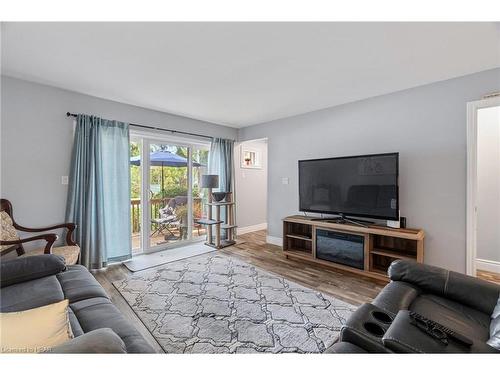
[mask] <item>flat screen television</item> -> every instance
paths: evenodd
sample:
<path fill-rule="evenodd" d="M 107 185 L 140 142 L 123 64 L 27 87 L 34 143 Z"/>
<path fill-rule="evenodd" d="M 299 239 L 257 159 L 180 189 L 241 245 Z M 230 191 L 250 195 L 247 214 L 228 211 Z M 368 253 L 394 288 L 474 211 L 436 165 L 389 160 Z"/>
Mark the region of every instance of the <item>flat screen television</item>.
<path fill-rule="evenodd" d="M 370 218 L 388 220 L 399 220 L 399 196 L 398 191 L 399 153 L 378 154 L 318 159 L 299 161 L 299 211 L 318 213 Z"/>

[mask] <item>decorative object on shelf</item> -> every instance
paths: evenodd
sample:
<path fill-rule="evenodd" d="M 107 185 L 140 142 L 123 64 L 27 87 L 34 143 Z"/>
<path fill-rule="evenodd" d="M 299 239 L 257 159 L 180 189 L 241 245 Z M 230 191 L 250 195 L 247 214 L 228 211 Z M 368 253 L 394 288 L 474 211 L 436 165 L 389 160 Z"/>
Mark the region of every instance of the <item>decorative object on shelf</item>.
<path fill-rule="evenodd" d="M 217 202 L 222 202 L 226 197 L 227 193 L 225 192 L 213 192 L 212 195 L 213 200 Z"/>
<path fill-rule="evenodd" d="M 212 188 L 219 188 L 219 175 L 202 175 L 200 187 L 208 189 L 207 218 L 197 220 L 196 223 L 207 226 L 207 240 L 206 245 L 214 247 L 218 249 L 232 245 L 235 243 L 235 231 L 236 225 L 234 225 L 234 202 L 232 202 L 232 192 L 212 192 Z M 225 207 L 226 212 L 225 221 L 221 219 L 221 207 Z M 221 238 L 221 229 L 224 229 L 225 234 L 225 238 Z M 215 240 L 213 234 L 213 230 L 215 230 Z M 213 214 L 215 208 L 215 219 Z M 221 201 L 225 199 L 222 203 Z"/>
<path fill-rule="evenodd" d="M 249 148 L 243 144 L 241 147 L 241 168 L 260 169 L 262 168 L 262 162 L 261 151 L 257 149 Z"/>

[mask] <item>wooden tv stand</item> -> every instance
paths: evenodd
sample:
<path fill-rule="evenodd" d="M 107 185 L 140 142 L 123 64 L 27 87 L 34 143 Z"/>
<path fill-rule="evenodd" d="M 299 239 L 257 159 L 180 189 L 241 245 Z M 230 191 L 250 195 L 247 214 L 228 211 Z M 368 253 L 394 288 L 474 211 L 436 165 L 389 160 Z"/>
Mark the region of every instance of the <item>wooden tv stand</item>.
<path fill-rule="evenodd" d="M 396 229 L 374 225 L 364 227 L 355 225 L 313 220 L 305 216 L 296 215 L 283 218 L 283 252 L 286 257 L 294 259 L 347 271 L 378 279 L 387 281 L 387 269 L 391 262 L 397 259 L 411 259 L 422 263 L 424 258 L 424 231 L 420 229 Z M 343 233 L 364 236 L 364 267 L 361 269 L 317 258 L 316 253 L 316 232 L 320 229 Z"/>

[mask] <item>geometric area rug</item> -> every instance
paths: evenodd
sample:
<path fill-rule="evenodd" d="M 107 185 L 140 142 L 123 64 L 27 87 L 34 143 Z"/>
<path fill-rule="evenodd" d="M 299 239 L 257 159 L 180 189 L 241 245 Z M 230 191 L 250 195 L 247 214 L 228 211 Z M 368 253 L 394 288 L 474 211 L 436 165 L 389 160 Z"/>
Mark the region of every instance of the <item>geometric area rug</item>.
<path fill-rule="evenodd" d="M 308 288 L 229 256 L 216 252 L 213 252 L 173 262 L 135 273 L 125 280 L 114 282 L 115 286 L 166 353 L 321 353 L 333 344 L 338 337 L 341 326 L 356 308 L 352 305 Z"/>

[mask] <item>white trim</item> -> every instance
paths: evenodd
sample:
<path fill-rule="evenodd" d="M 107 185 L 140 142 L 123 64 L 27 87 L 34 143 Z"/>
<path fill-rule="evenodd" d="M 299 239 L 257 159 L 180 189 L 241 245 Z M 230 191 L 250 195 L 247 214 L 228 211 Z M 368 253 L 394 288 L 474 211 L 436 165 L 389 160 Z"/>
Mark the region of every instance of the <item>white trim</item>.
<path fill-rule="evenodd" d="M 267 223 L 262 223 L 254 225 L 238 228 L 238 235 L 244 234 L 248 233 L 267 229 Z"/>
<path fill-rule="evenodd" d="M 477 240 L 477 149 L 477 111 L 482 108 L 500 106 L 500 97 L 490 98 L 467 103 L 467 168 L 466 223 L 466 274 L 476 276 Z"/>
<path fill-rule="evenodd" d="M 283 239 L 279 237 L 270 236 L 266 236 L 266 242 L 270 244 L 282 247 L 283 243 Z"/>
<path fill-rule="evenodd" d="M 500 262 L 482 259 L 476 259 L 476 269 L 480 269 L 485 271 L 499 273 L 500 275 Z"/>

